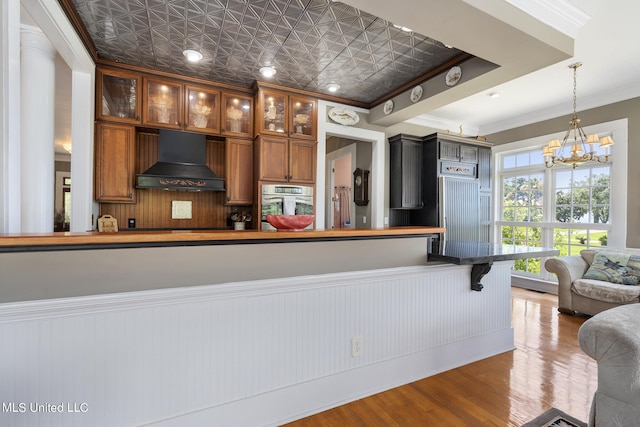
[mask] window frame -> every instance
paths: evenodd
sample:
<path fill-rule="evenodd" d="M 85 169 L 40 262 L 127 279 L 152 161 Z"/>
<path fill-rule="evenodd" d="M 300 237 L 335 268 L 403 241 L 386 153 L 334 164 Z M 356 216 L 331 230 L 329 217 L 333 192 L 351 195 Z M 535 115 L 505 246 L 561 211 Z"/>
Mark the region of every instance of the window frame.
<path fill-rule="evenodd" d="M 544 172 L 543 195 L 543 222 L 504 221 L 496 215 L 493 228 L 493 241 L 502 242 L 501 226 L 530 226 L 541 227 L 541 244 L 546 247 L 554 247 L 554 229 L 606 229 L 608 233 L 607 247 L 616 248 L 626 248 L 627 210 L 627 171 L 628 119 L 620 119 L 583 128 L 587 133 L 612 134 L 615 144 L 611 150 L 612 156 L 607 164 L 611 164 L 610 185 L 610 224 L 592 223 L 561 223 L 547 219 L 555 219 L 555 170 L 572 168 L 570 166 L 558 165 L 548 169 L 542 164 L 504 169 L 503 160 L 505 156 L 542 149 L 552 139 L 563 139 L 564 132 L 546 135 L 493 147 L 494 167 L 494 212 L 500 213 L 503 205 L 504 192 L 502 180 L 503 176 L 516 176 Z M 512 270 L 512 283 L 520 286 L 557 293 L 557 281 L 554 275 L 546 271 L 543 258 L 541 262 L 541 275 Z"/>

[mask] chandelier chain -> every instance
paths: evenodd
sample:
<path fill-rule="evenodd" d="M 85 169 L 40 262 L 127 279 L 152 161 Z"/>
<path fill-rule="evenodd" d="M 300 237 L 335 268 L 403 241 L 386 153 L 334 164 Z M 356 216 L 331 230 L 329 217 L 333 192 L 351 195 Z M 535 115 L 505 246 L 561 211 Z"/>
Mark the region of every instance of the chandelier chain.
<path fill-rule="evenodd" d="M 573 115 L 574 119 L 577 118 L 577 68 L 582 64 L 578 63 L 577 63 L 572 66 L 574 72 L 573 75 Z"/>

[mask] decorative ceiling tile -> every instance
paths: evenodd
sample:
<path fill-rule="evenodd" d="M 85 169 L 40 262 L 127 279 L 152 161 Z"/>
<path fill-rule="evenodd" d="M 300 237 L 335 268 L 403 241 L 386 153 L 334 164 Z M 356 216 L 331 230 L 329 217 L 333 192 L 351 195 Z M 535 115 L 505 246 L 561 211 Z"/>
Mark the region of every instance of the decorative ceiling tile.
<path fill-rule="evenodd" d="M 398 29 L 389 22 L 339 2 L 328 0 L 72 0 L 101 58 L 149 68 L 249 87 L 259 76 L 259 67 L 272 64 L 278 70 L 273 81 L 284 86 L 327 93 L 327 83 L 338 83 L 341 87 L 340 96 L 360 102 L 371 102 L 456 56 L 461 51 L 446 48 L 442 43 L 419 34 Z M 205 58 L 198 64 L 188 63 L 181 54 L 185 48 L 200 50 Z"/>

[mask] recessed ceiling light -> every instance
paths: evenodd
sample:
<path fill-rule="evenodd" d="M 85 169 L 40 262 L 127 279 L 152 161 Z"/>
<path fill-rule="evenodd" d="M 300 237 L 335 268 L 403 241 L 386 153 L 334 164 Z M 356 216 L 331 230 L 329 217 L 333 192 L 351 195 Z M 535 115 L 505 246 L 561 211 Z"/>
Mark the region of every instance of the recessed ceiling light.
<path fill-rule="evenodd" d="M 340 86 L 338 84 L 332 83 L 328 85 L 327 84 L 327 89 L 331 92 L 337 92 L 340 88 Z"/>
<path fill-rule="evenodd" d="M 393 26 L 396 28 L 401 30 L 405 32 L 412 32 L 412 30 L 410 28 L 403 26 L 395 24 Z"/>
<path fill-rule="evenodd" d="M 273 77 L 276 73 L 276 69 L 270 66 L 267 66 L 265 67 L 260 68 L 260 73 L 264 76 L 262 77 L 268 78 Z"/>
<path fill-rule="evenodd" d="M 203 57 L 202 53 L 198 52 L 199 51 L 191 50 L 188 49 L 183 51 L 183 55 L 187 58 L 188 61 L 193 62 L 197 62 L 204 58 Z"/>
<path fill-rule="evenodd" d="M 492 92 L 487 95 L 492 98 L 496 98 L 500 97 L 500 93 L 498 92 Z"/>

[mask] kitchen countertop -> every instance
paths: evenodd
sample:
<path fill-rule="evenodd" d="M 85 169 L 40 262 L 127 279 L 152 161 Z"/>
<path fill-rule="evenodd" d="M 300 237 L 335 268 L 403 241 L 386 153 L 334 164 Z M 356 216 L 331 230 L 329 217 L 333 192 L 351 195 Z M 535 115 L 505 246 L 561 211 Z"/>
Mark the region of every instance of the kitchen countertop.
<path fill-rule="evenodd" d="M 425 236 L 444 232 L 444 228 L 434 227 L 394 227 L 377 229 L 345 229 L 296 231 L 216 230 L 135 231 L 119 232 L 61 232 L 26 234 L 10 234 L 0 235 L 0 252 L 16 252 L 95 249 L 145 247 L 247 244 L 290 242 L 326 241 L 376 239 Z"/>
<path fill-rule="evenodd" d="M 482 264 L 497 261 L 510 260 L 558 255 L 559 251 L 553 248 L 536 247 L 528 246 L 492 243 L 465 241 L 434 241 L 428 252 L 430 260 L 439 261 L 462 265 Z"/>
<path fill-rule="evenodd" d="M 472 291 L 481 291 L 484 287 L 480 280 L 490 271 L 493 262 L 530 258 L 536 258 L 559 255 L 559 251 L 553 248 L 549 248 L 485 242 L 433 240 L 428 249 L 428 260 L 433 261 L 438 261 L 462 265 L 471 265 L 470 286 Z"/>

